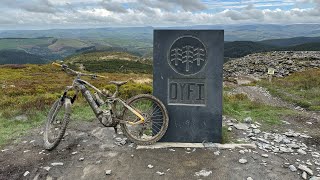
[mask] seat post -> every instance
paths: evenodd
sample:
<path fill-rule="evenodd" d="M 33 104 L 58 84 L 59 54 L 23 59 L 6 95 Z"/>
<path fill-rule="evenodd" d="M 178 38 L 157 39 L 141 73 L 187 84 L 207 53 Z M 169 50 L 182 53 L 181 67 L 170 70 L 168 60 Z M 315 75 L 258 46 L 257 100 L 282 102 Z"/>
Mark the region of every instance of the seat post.
<path fill-rule="evenodd" d="M 119 87 L 121 86 L 117 85 L 116 86 L 116 90 L 113 96 L 114 98 L 117 97 L 119 91 Z"/>

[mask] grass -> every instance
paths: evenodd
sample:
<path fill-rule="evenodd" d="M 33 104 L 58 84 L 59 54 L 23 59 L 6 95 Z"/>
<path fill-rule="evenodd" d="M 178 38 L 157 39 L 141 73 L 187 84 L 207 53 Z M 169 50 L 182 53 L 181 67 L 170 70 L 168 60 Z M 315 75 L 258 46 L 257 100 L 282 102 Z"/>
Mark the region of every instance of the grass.
<path fill-rule="evenodd" d="M 13 118 L 5 118 L 0 116 L 0 147 L 6 143 L 10 140 L 14 139 L 23 135 L 30 129 L 36 127 L 40 126 L 45 118 L 45 114 L 43 110 L 43 112 L 36 111 L 27 115 L 28 119 L 27 121 L 20 121 L 16 120 Z"/>
<path fill-rule="evenodd" d="M 76 105 L 72 106 L 72 110 L 71 119 L 74 120 L 78 120 L 91 122 L 95 120 L 96 120 L 95 114 L 94 113 L 90 107 L 89 104 L 83 105 L 85 104 L 74 104 Z"/>
<path fill-rule="evenodd" d="M 74 77 L 67 75 L 58 68 L 48 65 L 5 65 L 0 67 L 0 146 L 20 136 L 30 129 L 38 126 L 44 123 L 48 109 L 53 103 L 62 93 L 66 86 L 71 84 Z M 135 74 L 131 73 L 127 74 L 115 73 L 98 73 L 108 77 L 108 79 L 97 79 L 83 78 L 100 89 L 106 89 L 112 92 L 115 90 L 115 86 L 108 84 L 108 81 L 115 80 L 128 80 L 132 79 L 137 80 L 143 80 L 152 78 L 150 74 Z M 129 81 L 128 83 L 120 88 L 120 97 L 126 99 L 137 94 L 146 93 L 151 93 L 152 91 L 151 83 L 138 84 L 133 81 Z M 89 105 L 85 102 L 81 94 L 73 107 L 72 119 L 91 121 L 95 119 L 95 117 Z M 23 122 L 12 120 L 19 115 L 27 115 L 29 120 L 25 122 Z"/>
<path fill-rule="evenodd" d="M 123 52 L 115 52 L 112 51 L 108 52 L 92 52 L 74 55 L 69 57 L 64 60 L 64 63 L 68 64 L 71 68 L 78 69 L 82 64 L 86 70 L 93 72 L 104 72 L 117 73 L 115 72 L 122 73 L 141 73 L 152 74 L 152 68 L 151 61 L 139 57 L 129 53 Z"/>
<path fill-rule="evenodd" d="M 19 121 L 14 118 L 15 117 L 6 118 L 2 116 L 0 116 L 0 147 L 8 142 L 24 135 L 31 129 L 37 127 L 44 127 L 45 122 L 47 114 L 49 111 L 48 107 L 46 109 L 41 111 L 37 110 L 32 110 L 30 109 L 27 114 L 28 120 L 24 121 Z M 84 105 L 83 103 L 79 104 L 79 103 L 72 107 L 71 121 L 73 120 L 86 121 L 91 122 L 95 120 L 96 120 L 95 115 L 89 105 Z"/>
<path fill-rule="evenodd" d="M 239 94 L 231 95 L 224 94 L 224 101 L 223 112 L 224 114 L 232 117 L 237 119 L 237 120 L 241 121 L 247 117 L 251 117 L 253 120 L 264 124 L 268 127 L 269 125 L 269 127 L 282 124 L 282 120 L 281 120 L 283 116 L 289 115 L 294 113 L 294 111 L 286 108 L 275 107 L 262 104 L 257 102 L 253 102 L 249 100 L 247 96 L 243 94 Z"/>
<path fill-rule="evenodd" d="M 274 78 L 271 83 L 267 80 L 258 81 L 258 85 L 265 87 L 270 91 L 270 93 L 281 98 L 286 101 L 293 103 L 306 109 L 316 111 L 320 111 L 320 69 L 312 69 L 302 72 L 298 72 L 291 75 L 287 77 L 281 78 Z"/>

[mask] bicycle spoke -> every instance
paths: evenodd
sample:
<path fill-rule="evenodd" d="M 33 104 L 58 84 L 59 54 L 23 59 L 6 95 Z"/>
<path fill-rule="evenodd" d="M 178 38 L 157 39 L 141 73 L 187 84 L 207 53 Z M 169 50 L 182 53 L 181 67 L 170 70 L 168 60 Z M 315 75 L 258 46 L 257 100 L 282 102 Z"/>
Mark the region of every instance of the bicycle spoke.
<path fill-rule="evenodd" d="M 125 124 L 125 130 L 133 139 L 147 142 L 159 138 L 159 133 L 163 131 L 165 123 L 165 115 L 160 103 L 149 97 L 144 97 L 142 98 L 137 98 L 136 100 L 132 101 L 131 101 L 129 105 L 142 115 L 145 119 L 144 123 L 138 124 L 131 126 L 127 124 Z M 133 114 L 130 110 L 126 109 L 123 116 L 127 118 L 123 119 L 129 120 L 128 118 Z M 131 122 L 133 122 L 133 119 L 130 119 Z M 132 128 L 132 127 L 136 127 L 137 128 Z"/>

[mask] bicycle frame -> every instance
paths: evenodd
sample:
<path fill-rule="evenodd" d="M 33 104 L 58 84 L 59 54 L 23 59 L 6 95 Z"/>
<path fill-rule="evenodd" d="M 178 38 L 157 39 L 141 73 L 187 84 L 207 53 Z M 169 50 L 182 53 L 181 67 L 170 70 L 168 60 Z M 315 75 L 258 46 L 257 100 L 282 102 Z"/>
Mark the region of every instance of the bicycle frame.
<path fill-rule="evenodd" d="M 142 115 L 133 108 L 128 105 L 121 99 L 117 97 L 118 93 L 118 85 L 116 90 L 112 96 L 110 97 L 107 96 L 100 90 L 88 82 L 79 78 L 81 77 L 78 75 L 74 80 L 72 86 L 67 86 L 62 97 L 62 99 L 67 97 L 67 93 L 71 90 L 75 90 L 75 94 L 71 99 L 71 103 L 73 104 L 77 97 L 79 92 L 83 95 L 89 104 L 91 108 L 95 114 L 98 119 L 103 112 L 103 110 L 98 106 L 93 97 L 93 96 L 86 86 L 88 86 L 97 92 L 100 96 L 104 97 L 108 98 L 107 99 L 106 103 L 112 107 L 112 110 L 116 111 L 115 110 L 112 105 L 115 103 L 113 102 L 118 102 L 122 104 L 122 105 L 133 113 L 138 117 L 140 118 L 140 120 L 136 122 L 132 122 L 128 121 L 127 123 L 132 124 L 130 125 L 135 125 L 143 123 L 145 119 Z M 114 118 L 111 119 L 114 121 Z"/>

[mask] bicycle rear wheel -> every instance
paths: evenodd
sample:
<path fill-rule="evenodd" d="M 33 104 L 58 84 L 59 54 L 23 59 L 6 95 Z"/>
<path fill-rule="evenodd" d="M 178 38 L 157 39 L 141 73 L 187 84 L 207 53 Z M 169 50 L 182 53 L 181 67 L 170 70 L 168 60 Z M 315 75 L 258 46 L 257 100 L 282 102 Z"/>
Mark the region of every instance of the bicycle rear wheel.
<path fill-rule="evenodd" d="M 142 94 L 133 97 L 127 101 L 127 104 L 133 108 L 138 112 L 145 118 L 145 122 L 141 124 L 133 125 L 128 124 L 130 123 L 121 123 L 121 128 L 123 132 L 128 138 L 130 140 L 137 144 L 144 145 L 152 144 L 156 142 L 162 138 L 166 131 L 168 126 L 169 117 L 166 109 L 162 102 L 154 96 L 146 94 Z M 141 121 L 136 115 L 126 108 L 125 108 L 123 112 L 123 116 L 122 117 L 125 122 L 136 122 Z"/>
<path fill-rule="evenodd" d="M 68 125 L 70 118 L 71 104 L 71 100 L 68 98 L 64 98 L 64 100 L 59 99 L 55 102 L 50 110 L 48 115 L 44 133 L 44 145 L 45 149 L 49 150 L 53 150 L 59 144 L 65 133 L 67 125 Z"/>

